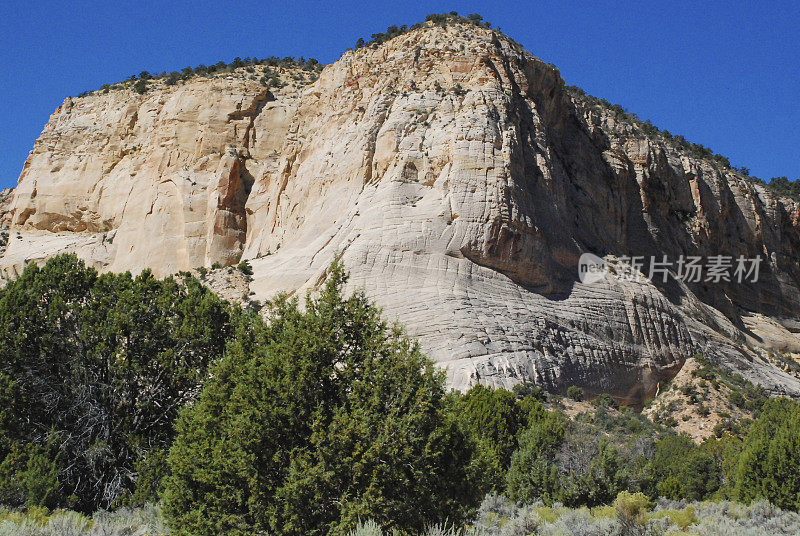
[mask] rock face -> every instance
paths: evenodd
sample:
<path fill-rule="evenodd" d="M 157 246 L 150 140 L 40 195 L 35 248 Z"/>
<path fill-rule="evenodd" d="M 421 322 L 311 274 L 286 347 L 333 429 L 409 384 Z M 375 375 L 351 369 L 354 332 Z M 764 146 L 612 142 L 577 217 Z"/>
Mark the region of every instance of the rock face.
<path fill-rule="evenodd" d="M 255 174 L 259 176 L 280 148 L 284 137 L 256 134 L 264 121 L 277 130 L 285 130 L 297 96 L 286 91 L 279 100 L 261 84 L 242 75 L 199 79 L 178 86 L 157 88 L 141 96 L 126 90 L 67 100 L 52 115 L 23 168 L 13 202 L 13 228 L 29 231 L 21 243 L 22 251 L 38 251 L 53 233 L 83 236 L 87 253 L 103 245 L 103 258 L 94 253 L 86 255 L 111 270 L 139 270 L 149 267 L 162 274 L 218 262 L 229 264 L 239 259 L 245 241 L 247 221 L 244 205 Z M 6 263 L 12 272 L 18 271 L 21 260 L 12 248 L 13 263 Z M 259 164 L 246 166 L 244 160 L 257 156 Z"/>
<path fill-rule="evenodd" d="M 13 196 L 13 189 L 4 189 L 0 191 L 0 228 L 6 228 L 10 225 L 12 217 L 10 206 Z"/>
<path fill-rule="evenodd" d="M 8 227 L 10 224 L 12 218 L 12 214 L 10 209 L 10 205 L 13 195 L 13 189 L 0 190 L 0 256 L 2 256 L 6 249 L 9 237 Z"/>
<path fill-rule="evenodd" d="M 708 159 L 689 155 L 658 134 L 646 134 L 641 125 L 565 87 L 558 71 L 492 30 L 454 24 L 411 31 L 382 45 L 347 52 L 311 85 L 269 91 L 243 74 L 153 89 L 141 97 L 126 90 L 65 101 L 54 113 L 25 164 L 12 205 L 12 231 L 20 233 L 0 260 L 1 273 L 10 278 L 29 262 L 71 250 L 105 271 L 152 269 L 159 274 L 249 258 L 255 272 L 249 289 L 261 300 L 279 291 L 301 292 L 318 288 L 332 259 L 340 258 L 351 272 L 351 280 L 420 340 L 426 353 L 447 369 L 450 385 L 461 389 L 477 382 L 507 386 L 531 380 L 558 392 L 575 383 L 592 393 L 609 392 L 634 403 L 650 396 L 699 350 L 776 392 L 800 395 L 800 380 L 763 360 L 741 343 L 762 343 L 753 315 L 766 315 L 783 340 L 796 340 L 800 319 L 800 207 Z M 587 251 L 604 257 L 701 255 L 763 256 L 758 284 L 700 284 L 633 282 L 610 276 L 592 285 L 578 282 L 578 258 Z"/>

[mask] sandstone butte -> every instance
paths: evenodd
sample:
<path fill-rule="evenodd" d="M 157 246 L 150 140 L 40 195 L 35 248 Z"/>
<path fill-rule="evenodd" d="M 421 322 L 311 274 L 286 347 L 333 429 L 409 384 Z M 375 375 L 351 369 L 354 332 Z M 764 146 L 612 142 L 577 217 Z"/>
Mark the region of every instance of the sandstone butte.
<path fill-rule="evenodd" d="M 340 258 L 351 272 L 350 286 L 364 289 L 389 318 L 401 321 L 430 357 L 446 369 L 449 385 L 460 390 L 476 383 L 508 387 L 527 380 L 561 393 L 573 383 L 592 393 L 608 392 L 633 404 L 652 396 L 680 370 L 686 359 L 699 351 L 777 394 L 800 395 L 800 379 L 769 356 L 800 349 L 800 206 L 712 159 L 694 156 L 662 135 L 645 131 L 642 123 L 566 86 L 557 70 L 496 31 L 463 24 L 427 25 L 383 43 L 346 52 L 311 84 L 294 83 L 291 69 L 282 69 L 286 87 L 267 89 L 243 69 L 217 77 L 196 77 L 172 86 L 155 84 L 142 96 L 126 88 L 67 100 L 55 110 L 26 161 L 16 188 L 0 194 L 0 224 L 8 227 L 8 244 L 0 260 L 1 276 L 12 279 L 29 263 L 72 251 L 102 272 L 151 269 L 158 275 L 247 259 L 255 272 L 244 295 L 263 301 L 279 291 L 304 292 L 318 288 L 332 260 Z M 587 285 L 577 279 L 578 258 L 586 251 L 603 256 L 611 263 L 621 256 L 739 255 L 764 257 L 757 284 L 632 282 L 613 277 Z"/>

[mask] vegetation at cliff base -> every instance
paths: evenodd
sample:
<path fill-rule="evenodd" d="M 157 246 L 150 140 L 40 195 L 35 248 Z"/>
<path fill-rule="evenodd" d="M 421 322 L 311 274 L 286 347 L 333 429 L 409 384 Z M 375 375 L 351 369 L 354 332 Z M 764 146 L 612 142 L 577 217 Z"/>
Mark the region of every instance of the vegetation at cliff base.
<path fill-rule="evenodd" d="M 221 301 L 189 275 L 159 280 L 149 274 L 99 274 L 73 256 L 62 255 L 39 267 L 32 265 L 0 291 L 0 505 L 0 534 L 55 534 L 58 527 L 71 527 L 69 534 L 306 534 L 310 535 L 453 534 L 587 534 L 719 534 L 723 527 L 758 534 L 796 534 L 800 499 L 800 402 L 767 398 L 742 388 L 743 404 L 758 404 L 756 419 L 697 444 L 604 395 L 587 402 L 568 402 L 588 409 L 569 417 L 560 409 L 565 400 L 524 383 L 510 391 L 477 385 L 465 393 L 446 392 L 443 375 L 400 328 L 389 325 L 362 292 L 344 293 L 347 276 L 341 265 L 333 264 L 323 288 L 303 301 L 279 295 L 259 313 Z M 704 381 L 734 382 L 704 359 L 697 375 Z"/>
<path fill-rule="evenodd" d="M 362 518 L 371 517 L 390 529 L 421 530 L 431 522 L 461 522 L 482 496 L 480 487 L 474 486 L 473 447 L 448 411 L 442 374 L 401 331 L 386 324 L 361 292 L 344 299 L 342 290 L 346 277 L 340 265 L 335 265 L 319 298 L 308 298 L 301 313 L 297 301 L 281 297 L 271 304 L 267 324 L 254 315 L 237 328 L 238 336 L 211 375 L 196 403 L 184 411 L 177 425 L 178 435 L 169 455 L 171 475 L 167 480 L 164 497 L 165 512 L 178 534 L 249 534 L 263 532 L 291 535 L 345 534 Z"/>
<path fill-rule="evenodd" d="M 173 439 L 173 422 L 180 408 L 195 395 L 206 376 L 207 366 L 220 358 L 231 329 L 231 308 L 194 280 L 156 279 L 147 271 L 134 278 L 129 274 L 99 274 L 71 255 L 52 258 L 42 269 L 31 263 L 20 276 L 0 291 L 0 504 L 74 508 L 87 512 L 118 505 L 120 501 L 152 496 L 154 481 L 164 469 L 163 458 Z"/>
<path fill-rule="evenodd" d="M 732 496 L 744 502 L 765 498 L 781 508 L 800 511 L 800 403 L 786 399 L 778 399 L 767 402 L 760 418 L 755 421 L 743 442 L 741 453 L 733 463 L 732 481 L 734 486 Z"/>

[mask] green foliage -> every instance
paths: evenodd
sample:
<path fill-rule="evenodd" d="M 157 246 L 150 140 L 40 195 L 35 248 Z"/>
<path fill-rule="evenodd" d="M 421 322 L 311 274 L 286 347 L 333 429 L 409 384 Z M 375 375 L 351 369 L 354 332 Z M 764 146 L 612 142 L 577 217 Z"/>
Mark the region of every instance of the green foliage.
<path fill-rule="evenodd" d="M 641 524 L 644 520 L 647 513 L 651 506 L 649 499 L 642 492 L 632 493 L 622 490 L 612 502 L 618 517 L 624 524 L 632 525 L 633 524 Z"/>
<path fill-rule="evenodd" d="M 790 180 L 786 177 L 774 177 L 765 185 L 778 196 L 788 197 L 797 201 L 800 201 L 800 179 Z"/>
<path fill-rule="evenodd" d="M 559 506 L 517 505 L 500 496 L 490 494 L 483 500 L 476 517 L 465 526 L 443 523 L 430 526 L 423 532 L 411 533 L 420 536 L 500 536 L 563 535 L 674 536 L 741 536 L 787 536 L 800 534 L 800 516 L 792 512 L 785 512 L 763 501 L 747 506 L 729 502 L 696 502 L 685 505 L 662 501 L 652 507 L 637 494 L 623 494 L 615 503 L 620 509 L 611 506 L 573 509 Z M 30 509 L 25 512 L 0 510 L 0 533 L 4 536 L 145 536 L 160 536 L 168 534 L 157 507 L 150 505 L 143 508 L 131 509 L 125 508 L 112 512 L 99 512 L 91 518 L 69 511 L 50 512 L 45 509 Z M 399 536 L 396 531 L 384 530 L 379 523 L 369 519 L 360 521 L 347 536 Z"/>
<path fill-rule="evenodd" d="M 734 438 L 727 436 L 723 441 L 711 440 L 699 446 L 687 438 L 651 423 L 644 417 L 626 408 L 616 411 L 605 404 L 599 404 L 593 413 L 580 414 L 570 421 L 557 413 L 546 413 L 531 421 L 531 426 L 519 435 L 519 449 L 513 453 L 507 476 L 507 493 L 512 499 L 525 502 L 541 500 L 548 504 L 559 502 L 569 506 L 609 504 L 622 491 L 641 492 L 653 499 L 661 496 L 677 500 L 704 500 L 718 495 L 721 491 L 723 476 L 730 473 L 725 461 L 737 455 Z"/>
<path fill-rule="evenodd" d="M 795 510 L 800 509 L 800 403 L 787 399 L 778 399 L 767 402 L 761 415 L 752 425 L 744 441 L 742 451 L 735 468 L 735 480 L 734 495 L 739 501 L 750 502 L 757 499 L 766 499 L 781 508 Z"/>
<path fill-rule="evenodd" d="M 583 389 L 574 385 L 570 385 L 567 389 L 566 393 L 568 398 L 572 399 L 574 401 L 578 402 L 582 401 L 584 397 L 584 393 Z"/>
<path fill-rule="evenodd" d="M 519 437 L 519 449 L 513 453 L 507 476 L 507 493 L 512 500 L 532 502 L 537 499 L 552 502 L 560 498 L 558 487 L 558 474 L 554 461 L 556 453 L 566 434 L 567 420 L 563 415 L 553 412 L 548 412 L 533 419 L 529 426 Z"/>
<path fill-rule="evenodd" d="M 760 386 L 756 385 L 737 374 L 729 371 L 717 365 L 701 354 L 694 355 L 700 367 L 693 372 L 693 376 L 699 378 L 711 381 L 713 385 L 723 384 L 730 390 L 729 401 L 734 405 L 757 416 L 768 399 L 766 391 Z"/>
<path fill-rule="evenodd" d="M 19 483 L 20 488 L 25 495 L 28 505 L 52 508 L 58 503 L 60 483 L 59 478 L 59 456 L 55 449 L 52 440 L 50 445 L 40 449 L 32 446 L 27 454 L 25 467 L 14 475 L 14 479 Z"/>
<path fill-rule="evenodd" d="M 341 265 L 335 265 L 319 298 L 307 298 L 303 312 L 296 301 L 280 297 L 270 304 L 268 324 L 255 315 L 244 316 L 225 358 L 215 367 L 197 402 L 184 411 L 177 425 L 178 436 L 169 453 L 170 474 L 164 495 L 165 514 L 178 535 L 277 533 L 284 534 L 346 534 L 360 519 L 373 518 L 386 528 L 419 529 L 432 522 L 461 520 L 481 493 L 472 483 L 473 446 L 448 411 L 442 375 L 400 331 L 387 326 L 374 306 L 359 292 L 346 299 L 341 294 L 346 278 Z"/>
<path fill-rule="evenodd" d="M 237 269 L 243 274 L 247 276 L 252 276 L 253 272 L 251 264 L 248 261 L 244 260 L 237 265 Z"/>
<path fill-rule="evenodd" d="M 158 281 L 147 270 L 135 278 L 128 274 L 99 274 L 74 256 L 64 255 L 51 259 L 42 269 L 31 263 L 20 276 L 0 291 L 0 446 L 0 502 L 14 505 L 22 503 L 74 507 L 86 512 L 113 505 L 135 489 L 137 478 L 134 464 L 154 448 L 168 447 L 173 435 L 172 422 L 181 406 L 194 396 L 209 364 L 221 356 L 228 333 L 230 309 L 194 279 Z"/>
<path fill-rule="evenodd" d="M 543 403 L 547 401 L 547 393 L 540 387 L 532 383 L 518 383 L 511 390 L 518 399 L 524 399 L 529 398 Z"/>
<path fill-rule="evenodd" d="M 678 527 L 682 530 L 688 530 L 689 526 L 698 522 L 695 506 L 690 505 L 685 508 L 680 510 L 676 509 L 662 510 L 658 512 L 655 512 L 647 516 L 648 520 L 653 519 L 659 519 L 668 518 L 670 522 Z"/>
<path fill-rule="evenodd" d="M 454 23 L 471 24 L 479 27 L 490 28 L 491 24 L 484 21 L 482 16 L 476 13 L 470 14 L 466 17 L 460 16 L 455 10 L 447 13 L 433 14 L 426 15 L 425 22 L 431 22 L 438 25 L 445 25 L 449 23 Z"/>
<path fill-rule="evenodd" d="M 545 408 L 546 393 L 531 384 L 516 385 L 513 391 L 476 386 L 465 394 L 445 393 L 442 374 L 398 328 L 389 327 L 362 293 L 342 297 L 346 276 L 337 264 L 319 297 L 303 304 L 282 296 L 267 305 L 267 318 L 222 302 L 188 274 L 159 281 L 150 274 L 98 274 L 71 255 L 53 258 L 42 268 L 32 265 L 0 291 L 0 502 L 16 507 L 74 508 L 84 512 L 122 505 L 141 505 L 161 495 L 171 524 L 178 535 L 275 533 L 344 535 L 362 520 L 373 519 L 381 530 L 418 531 L 433 523 L 462 523 L 486 490 L 504 491 L 515 501 L 553 505 L 520 513 L 514 529 L 559 521 L 564 506 L 593 506 L 614 503 L 618 513 L 644 498 L 698 501 L 731 498 L 749 502 L 767 499 L 785 509 L 800 510 L 800 403 L 784 399 L 767 401 L 763 390 L 698 355 L 697 383 L 729 388 L 733 403 L 760 416 L 751 426 L 747 420 L 721 427 L 717 436 L 699 445 L 651 422 L 628 408 L 615 408 L 611 396 L 599 395 L 590 410 L 571 419 Z M 649 517 L 687 529 L 695 515 L 682 507 Z M 626 532 L 642 529 L 642 509 L 614 517 Z M 702 391 L 686 389 L 701 405 Z M 582 391 L 574 386 L 570 396 L 582 399 Z M 251 269 L 245 261 L 236 267 L 246 273 Z"/>
<path fill-rule="evenodd" d="M 147 83 L 147 79 L 141 78 L 134 83 L 132 87 L 133 91 L 141 95 L 146 92 L 148 88 Z"/>
<path fill-rule="evenodd" d="M 617 407 L 616 401 L 610 394 L 606 393 L 602 393 L 596 397 L 592 400 L 592 404 L 598 407 L 611 408 Z"/>
<path fill-rule="evenodd" d="M 709 449 L 711 445 L 698 447 L 692 440 L 685 436 L 667 435 L 656 443 L 656 450 L 650 468 L 652 479 L 655 483 L 656 495 L 672 499 L 702 500 L 711 496 L 720 488 L 721 483 L 720 474 L 721 468 L 717 459 Z"/>
<path fill-rule="evenodd" d="M 149 505 L 137 509 L 121 508 L 114 512 L 100 511 L 90 518 L 78 512 L 59 510 L 50 512 L 47 508 L 29 508 L 25 511 L 5 511 L 0 508 L 0 533 L 4 536 L 143 536 L 162 536 L 168 534 L 156 506 Z"/>
<path fill-rule="evenodd" d="M 175 71 L 174 71 L 167 75 L 164 81 L 167 86 L 172 86 L 177 84 L 177 83 L 181 78 L 179 73 Z"/>
<path fill-rule="evenodd" d="M 141 454 L 134 464 L 134 470 L 137 476 L 136 484 L 133 491 L 130 495 L 123 498 L 122 503 L 133 506 L 140 506 L 159 498 L 163 490 L 164 478 L 164 474 L 167 467 L 167 457 L 168 449 L 165 445 L 152 448 L 148 451 Z"/>
<path fill-rule="evenodd" d="M 540 394 L 534 389 L 515 389 L 515 393 L 502 389 L 492 389 L 479 384 L 470 389 L 465 395 L 455 398 L 454 412 L 464 428 L 478 445 L 485 462 L 489 488 L 501 489 L 505 478 L 505 471 L 511 460 L 512 453 L 517 449 L 517 437 L 525 428 L 530 419 L 541 415 L 545 411 L 540 402 L 529 393 Z M 517 397 L 516 393 L 526 393 Z"/>
<path fill-rule="evenodd" d="M 589 433 L 573 431 L 569 434 L 559 450 L 556 460 L 558 468 L 561 488 L 559 500 L 565 504 L 572 506 L 587 505 L 592 506 L 609 503 L 621 491 L 629 487 L 629 476 L 626 470 L 625 463 L 617 448 L 607 439 L 598 439 Z"/>
<path fill-rule="evenodd" d="M 208 66 L 202 64 L 195 67 L 185 67 L 181 71 L 163 72 L 159 74 L 152 74 L 144 70 L 138 75 L 131 75 L 126 81 L 134 83 L 130 87 L 139 94 L 144 94 L 149 88 L 148 82 L 154 82 L 158 80 L 163 80 L 164 84 L 168 86 L 176 85 L 179 81 L 186 81 L 194 77 L 200 76 L 204 77 L 230 73 L 237 69 L 244 68 L 247 73 L 255 73 L 255 65 L 260 65 L 299 69 L 308 72 L 309 81 L 313 81 L 324 66 L 313 58 L 306 59 L 304 58 L 296 59 L 292 57 L 279 58 L 273 56 L 264 59 L 252 58 L 236 58 L 230 63 L 220 61 L 212 65 Z M 103 84 L 100 89 L 101 93 L 105 94 L 112 90 L 124 86 L 124 84 Z M 263 85 L 268 85 L 268 77 L 264 77 L 260 80 Z M 77 95 L 81 97 L 92 94 L 90 90 Z M 281 83 L 273 84 L 273 87 L 279 87 Z M 279 80 L 276 76 L 273 80 Z"/>
<path fill-rule="evenodd" d="M 460 16 L 457 12 L 453 11 L 448 13 L 434 14 L 426 15 L 425 22 L 434 24 L 440 26 L 445 26 L 449 23 L 466 24 L 484 28 L 491 28 L 491 24 L 484 21 L 482 16 L 478 14 L 471 14 L 465 17 Z M 388 27 L 386 32 L 379 32 L 371 35 L 369 42 L 360 37 L 356 42 L 355 47 L 357 49 L 367 46 L 377 46 L 405 33 L 424 27 L 424 23 L 417 23 L 411 26 L 403 25 L 399 26 L 393 25 Z"/>

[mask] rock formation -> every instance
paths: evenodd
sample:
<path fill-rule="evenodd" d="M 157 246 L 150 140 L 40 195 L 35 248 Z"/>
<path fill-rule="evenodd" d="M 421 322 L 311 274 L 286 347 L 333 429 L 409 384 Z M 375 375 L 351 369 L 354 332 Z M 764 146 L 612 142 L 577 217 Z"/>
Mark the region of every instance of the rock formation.
<path fill-rule="evenodd" d="M 565 86 L 557 70 L 496 31 L 463 24 L 428 25 L 381 44 L 347 52 L 312 84 L 292 84 L 270 91 L 242 72 L 155 87 L 141 96 L 125 90 L 66 100 L 51 117 L 24 166 L 12 205 L 12 232 L 19 233 L 0 260 L 1 274 L 12 278 L 28 263 L 71 250 L 104 271 L 152 269 L 159 274 L 249 259 L 255 272 L 249 290 L 262 300 L 279 291 L 300 292 L 317 288 L 333 258 L 341 259 L 351 272 L 351 285 L 364 288 L 389 317 L 401 321 L 421 342 L 426 353 L 447 369 L 450 386 L 462 389 L 476 382 L 508 386 L 530 380 L 558 392 L 575 383 L 592 393 L 609 392 L 631 402 L 641 402 L 679 371 L 687 357 L 701 351 L 777 393 L 800 395 L 800 380 L 763 359 L 753 347 L 766 343 L 755 318 L 769 317 L 771 339 L 797 344 L 800 312 L 800 203 L 774 197 L 768 190 L 708 157 L 691 155 L 660 134 L 645 131 L 640 123 Z M 624 256 L 728 255 L 764 258 L 758 284 L 627 281 L 613 276 L 589 285 L 577 281 L 578 258 L 587 251 L 612 260 Z"/>
<path fill-rule="evenodd" d="M 6 249 L 9 237 L 9 233 L 8 228 L 11 222 L 12 216 L 10 205 L 13 195 L 13 189 L 0 190 L 0 256 L 2 256 Z"/>
<path fill-rule="evenodd" d="M 12 216 L 10 205 L 13 195 L 13 189 L 4 189 L 0 191 L 0 228 L 6 228 L 10 225 Z"/>

